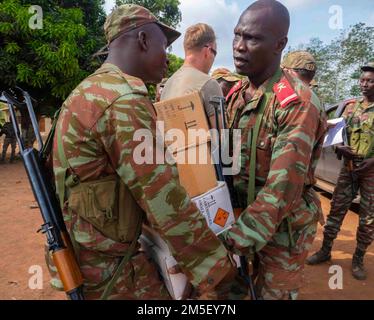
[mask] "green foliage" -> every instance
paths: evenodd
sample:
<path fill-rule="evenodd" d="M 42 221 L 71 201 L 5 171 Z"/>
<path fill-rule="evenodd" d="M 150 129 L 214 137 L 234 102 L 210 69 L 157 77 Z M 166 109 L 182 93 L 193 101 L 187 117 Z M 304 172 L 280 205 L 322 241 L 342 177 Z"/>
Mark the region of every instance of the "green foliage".
<path fill-rule="evenodd" d="M 142 6 L 148 9 L 159 19 L 164 23 L 173 27 L 177 27 L 182 19 L 181 11 L 179 10 L 180 0 L 116 0 L 116 5 L 118 6 L 124 4 L 137 4 Z"/>
<path fill-rule="evenodd" d="M 323 102 L 327 104 L 332 104 L 354 96 L 360 96 L 361 94 L 358 84 L 358 80 L 361 74 L 360 67 L 374 56 L 374 27 L 367 26 L 363 23 L 359 23 L 343 31 L 340 36 L 329 44 L 325 44 L 319 38 L 311 39 L 308 44 L 303 44 L 296 48 L 290 48 L 289 51 L 297 49 L 306 50 L 312 53 L 316 57 L 318 70 L 317 69 L 316 79 L 319 85 L 317 92 Z"/>
<path fill-rule="evenodd" d="M 63 101 L 77 84 L 97 67 L 97 63 L 91 60 L 92 54 L 105 44 L 102 26 L 105 20 L 105 13 L 102 6 L 105 0 L 68 1 L 40 0 L 27 1 L 17 0 L 3 0 L 0 9 L 0 74 L 0 90 L 18 85 L 26 89 L 34 98 L 38 100 L 41 113 L 50 114 L 60 107 Z M 35 13 L 29 13 L 30 4 L 40 6 L 43 11 L 43 29 L 31 29 L 29 23 Z"/>
<path fill-rule="evenodd" d="M 183 64 L 185 60 L 173 54 L 168 54 L 169 63 L 167 75 L 168 78 L 172 76 Z"/>

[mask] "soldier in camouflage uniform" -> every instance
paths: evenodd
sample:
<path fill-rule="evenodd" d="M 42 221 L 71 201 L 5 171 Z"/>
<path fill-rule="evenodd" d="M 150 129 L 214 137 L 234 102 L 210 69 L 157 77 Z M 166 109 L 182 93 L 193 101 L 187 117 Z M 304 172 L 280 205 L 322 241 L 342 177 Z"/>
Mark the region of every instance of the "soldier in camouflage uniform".
<path fill-rule="evenodd" d="M 16 137 L 13 127 L 12 123 L 10 122 L 6 122 L 0 131 L 0 136 L 5 135 L 3 147 L 2 154 L 0 161 L 0 162 L 4 162 L 5 160 L 7 151 L 9 146 L 11 146 L 11 150 L 10 163 L 12 163 L 15 159 L 15 153 L 17 144 Z"/>
<path fill-rule="evenodd" d="M 176 167 L 165 164 L 156 164 L 156 149 L 165 147 L 156 145 L 156 114 L 144 83 L 159 83 L 167 71 L 166 48 L 181 34 L 161 23 L 145 8 L 135 5 L 124 5 L 119 7 L 107 18 L 104 28 L 109 47 L 109 56 L 103 66 L 77 86 L 64 103 L 58 120 L 53 152 L 54 169 L 57 190 L 67 227 L 71 236 L 84 279 L 85 295 L 88 299 L 99 299 L 109 282 L 113 289 L 106 293 L 110 299 L 170 299 L 168 294 L 153 265 L 139 248 L 138 239 L 143 221 L 153 227 L 166 241 L 179 266 L 188 277 L 195 289 L 195 294 L 207 298 L 220 298 L 219 292 L 230 287 L 231 281 L 222 281 L 236 276 L 236 272 L 225 248 L 207 226 L 205 220 L 180 184 Z M 136 153 L 142 143 L 134 138 L 134 134 L 141 129 L 149 133 L 152 141 L 153 164 L 137 164 Z M 130 255 L 129 262 L 120 270 L 119 265 L 126 255 Z M 120 276 L 113 283 L 112 279 L 115 272 Z"/>
<path fill-rule="evenodd" d="M 295 51 L 287 54 L 281 63 L 281 67 L 288 70 L 293 71 L 298 78 L 303 81 L 306 85 L 311 86 L 317 70 L 316 62 L 314 58 L 309 52 L 305 51 Z"/>
<path fill-rule="evenodd" d="M 339 232 L 345 216 L 352 202 L 355 198 L 359 190 L 361 195 L 360 210 L 359 214 L 360 218 L 357 233 L 357 247 L 352 259 L 352 275 L 359 280 L 365 280 L 367 276 L 363 261 L 365 253 L 372 242 L 374 237 L 374 131 L 374 61 L 361 68 L 363 72 L 360 79 L 360 86 L 364 97 L 359 99 L 354 99 L 348 103 L 343 114 L 347 124 L 348 146 L 339 146 L 335 148 L 338 155 L 343 156 L 344 162 L 333 196 L 331 210 L 328 216 L 324 231 L 324 238 L 322 248 L 306 261 L 312 265 L 321 263 L 331 259 L 331 251 L 333 243 Z"/>
<path fill-rule="evenodd" d="M 227 248 L 240 255 L 250 256 L 257 254 L 259 261 L 256 290 L 261 299 L 295 299 L 302 282 L 302 272 L 307 254 L 310 249 L 316 233 L 317 222 L 322 214 L 319 197 L 312 188 L 315 183 L 314 172 L 320 155 L 327 124 L 318 99 L 306 85 L 291 73 L 279 69 L 282 51 L 286 45 L 289 26 L 289 14 L 287 9 L 277 1 L 260 0 L 251 5 L 242 15 L 235 29 L 235 36 L 233 44 L 235 66 L 239 74 L 248 76 L 249 81 L 234 93 L 229 106 L 229 111 L 233 112 L 232 127 L 242 131 L 242 140 L 238 161 L 240 172 L 234 179 L 234 186 L 239 202 L 244 209 L 234 227 L 220 236 L 226 244 Z"/>

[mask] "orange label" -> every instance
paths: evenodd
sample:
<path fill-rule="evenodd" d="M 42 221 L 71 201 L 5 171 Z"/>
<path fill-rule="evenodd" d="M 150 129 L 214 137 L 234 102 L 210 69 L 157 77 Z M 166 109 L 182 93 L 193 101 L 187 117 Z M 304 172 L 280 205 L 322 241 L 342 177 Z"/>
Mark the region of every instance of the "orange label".
<path fill-rule="evenodd" d="M 220 208 L 218 210 L 214 219 L 214 223 L 222 227 L 225 227 L 227 221 L 229 217 L 229 213 L 226 211 Z"/>

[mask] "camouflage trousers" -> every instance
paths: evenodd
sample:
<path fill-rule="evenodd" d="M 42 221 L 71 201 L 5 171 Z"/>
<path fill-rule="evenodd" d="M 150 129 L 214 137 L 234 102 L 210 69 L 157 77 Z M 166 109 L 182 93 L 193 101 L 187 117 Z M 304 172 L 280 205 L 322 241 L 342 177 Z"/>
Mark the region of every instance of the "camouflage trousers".
<path fill-rule="evenodd" d="M 15 154 L 17 143 L 15 138 L 5 138 L 4 141 L 3 147 L 1 160 L 4 161 L 5 161 L 6 155 L 9 145 L 11 146 L 11 155 L 10 160 L 13 161 L 15 157 Z"/>
<path fill-rule="evenodd" d="M 357 232 L 357 243 L 364 251 L 371 244 L 374 238 L 374 169 L 372 169 L 359 176 L 355 171 L 350 171 L 344 166 L 343 166 L 333 195 L 331 207 L 324 230 L 324 239 L 333 241 L 337 236 L 341 228 L 344 219 L 353 201 L 356 197 L 359 190 L 361 195 L 359 217 L 359 224 Z"/>
<path fill-rule="evenodd" d="M 317 224 L 322 214 L 319 198 L 311 188 L 302 198 L 298 207 L 290 214 L 291 230 L 290 234 L 286 219 L 282 222 L 277 232 L 264 248 L 258 254 L 259 263 L 256 284 L 256 293 L 260 299 L 269 300 L 296 300 L 300 289 L 303 283 L 303 274 L 305 261 L 311 248 L 317 232 Z M 291 240 L 292 235 L 293 241 Z"/>

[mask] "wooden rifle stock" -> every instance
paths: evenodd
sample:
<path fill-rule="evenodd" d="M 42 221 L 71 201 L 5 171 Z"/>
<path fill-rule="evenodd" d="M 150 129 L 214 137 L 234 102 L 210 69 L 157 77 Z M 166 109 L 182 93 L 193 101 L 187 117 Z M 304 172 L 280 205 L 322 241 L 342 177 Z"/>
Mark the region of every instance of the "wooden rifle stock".
<path fill-rule="evenodd" d="M 64 222 L 61 209 L 55 193 L 55 189 L 51 181 L 47 176 L 48 169 L 45 165 L 42 155 L 43 144 L 29 95 L 25 92 L 21 90 L 30 116 L 35 134 L 39 144 L 39 150 L 32 148 L 24 149 L 24 142 L 21 136 L 19 129 L 14 106 L 13 104 L 22 105 L 6 92 L 3 93 L 8 102 L 11 119 L 19 146 L 20 152 L 33 192 L 35 198 L 39 206 L 43 221 L 40 231 L 46 235 L 49 252 L 51 251 L 53 260 L 55 264 L 66 293 L 71 300 L 83 300 L 83 278 L 74 254 L 72 244 Z"/>

